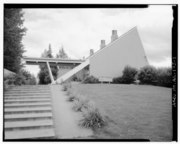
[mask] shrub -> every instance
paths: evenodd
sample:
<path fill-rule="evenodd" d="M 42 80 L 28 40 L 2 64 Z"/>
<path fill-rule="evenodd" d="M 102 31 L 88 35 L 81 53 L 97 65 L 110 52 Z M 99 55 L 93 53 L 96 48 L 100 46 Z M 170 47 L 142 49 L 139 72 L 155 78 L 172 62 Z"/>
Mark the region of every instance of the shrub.
<path fill-rule="evenodd" d="M 26 84 L 25 79 L 25 77 L 24 76 L 20 74 L 18 74 L 8 77 L 5 78 L 5 83 L 9 85 L 22 85 Z"/>
<path fill-rule="evenodd" d="M 79 81 L 77 77 L 77 75 L 73 75 L 71 79 L 73 81 Z"/>
<path fill-rule="evenodd" d="M 123 71 L 122 80 L 123 83 L 129 84 L 134 82 L 135 81 L 135 77 L 137 73 L 138 72 L 136 68 L 133 68 L 129 66 L 126 66 Z"/>
<path fill-rule="evenodd" d="M 123 75 L 119 77 L 115 78 L 113 78 L 113 83 L 122 83 L 129 84 L 134 82 L 135 81 L 135 77 L 136 77 L 138 71 L 136 70 L 138 69 L 128 66 L 126 66 L 123 71 L 123 73 L 122 71 Z"/>
<path fill-rule="evenodd" d="M 71 89 L 71 83 L 70 82 L 66 82 L 62 84 L 62 90 L 65 91 L 67 91 L 70 87 Z"/>
<path fill-rule="evenodd" d="M 67 101 L 72 102 L 76 100 L 78 100 L 78 98 L 72 93 L 72 89 L 68 89 L 67 92 L 68 97 Z"/>
<path fill-rule="evenodd" d="M 85 79 L 81 82 L 85 84 L 88 83 L 99 83 L 99 80 L 93 76 L 89 76 L 85 77 Z"/>
<path fill-rule="evenodd" d="M 25 85 L 26 83 L 26 81 L 24 80 L 26 80 L 24 76 L 21 74 L 17 74 L 15 77 L 15 79 L 14 84 L 17 85 Z"/>
<path fill-rule="evenodd" d="M 105 126 L 106 122 L 105 124 L 105 117 L 103 117 L 96 107 L 94 103 L 83 97 L 83 96 L 71 93 L 70 92 L 68 99 L 68 101 L 73 102 L 73 106 L 72 109 L 77 112 L 82 112 L 83 116 L 83 118 L 79 121 L 79 125 L 82 127 L 96 129 L 96 128 L 100 128 L 104 126 Z"/>
<path fill-rule="evenodd" d="M 70 95 L 67 100 L 70 102 L 72 102 L 76 100 L 77 100 L 76 96 L 72 95 Z"/>
<path fill-rule="evenodd" d="M 104 125 L 105 127 L 105 119 L 100 113 L 97 108 L 90 108 L 88 109 L 83 114 L 83 118 L 84 119 L 80 120 L 79 125 L 83 127 L 90 128 L 94 129 L 103 127 Z"/>
<path fill-rule="evenodd" d="M 172 87 L 172 69 L 170 68 L 161 68 L 157 70 L 157 85 L 162 86 L 168 87 Z"/>
<path fill-rule="evenodd" d="M 23 68 L 18 75 L 18 78 L 17 79 L 23 83 L 21 84 L 30 85 L 35 85 L 36 83 L 36 79 L 34 75 L 30 74 L 31 73 L 25 70 Z"/>
<path fill-rule="evenodd" d="M 83 110 L 88 108 L 88 103 L 89 101 L 88 100 L 84 98 L 79 96 L 80 97 L 76 97 L 74 102 L 73 109 L 76 111 L 81 111 L 82 113 Z"/>
<path fill-rule="evenodd" d="M 4 78 L 5 83 L 8 85 L 35 85 L 36 83 L 36 78 L 27 71 L 22 69 L 19 73 L 14 75 L 10 75 Z"/>
<path fill-rule="evenodd" d="M 123 83 L 122 78 L 123 77 L 115 77 L 117 78 L 113 78 L 113 83 L 119 84 L 117 83 Z"/>
<path fill-rule="evenodd" d="M 146 66 L 142 68 L 141 69 L 138 75 L 138 79 L 140 80 L 140 83 L 145 84 L 156 84 L 157 82 L 157 72 L 156 68 L 155 68 L 151 66 Z"/>

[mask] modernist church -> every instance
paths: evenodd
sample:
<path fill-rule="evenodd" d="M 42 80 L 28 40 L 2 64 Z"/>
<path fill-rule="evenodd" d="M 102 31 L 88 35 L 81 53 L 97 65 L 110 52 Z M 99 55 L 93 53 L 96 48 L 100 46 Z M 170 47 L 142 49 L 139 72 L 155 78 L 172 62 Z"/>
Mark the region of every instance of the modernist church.
<path fill-rule="evenodd" d="M 86 67 L 89 66 L 89 74 L 96 77 L 97 78 L 101 81 L 101 80 L 110 81 L 114 78 L 122 75 L 122 72 L 125 66 L 131 66 L 135 68 L 139 69 L 144 66 L 148 65 L 147 57 L 146 57 L 144 49 L 136 26 L 130 30 L 124 34 L 118 37 L 117 30 L 112 30 L 111 42 L 107 45 L 105 44 L 105 40 L 101 40 L 100 49 L 100 50 L 95 53 L 91 52 L 93 51 L 91 49 L 90 56 L 86 60 L 79 65 L 63 75 L 59 77 L 57 81 L 60 82 L 64 81 L 69 78 L 73 75 L 81 70 Z"/>
<path fill-rule="evenodd" d="M 92 48 L 90 51 L 90 56 L 84 60 L 60 59 L 37 58 L 23 58 L 26 62 L 26 64 L 38 64 L 45 63 L 47 64 L 52 83 L 61 83 L 72 78 L 72 76 L 80 74 L 80 76 L 83 71 L 88 71 L 89 75 L 91 75 L 97 78 L 101 81 L 104 81 L 111 82 L 113 78 L 121 76 L 123 70 L 126 65 L 139 69 L 144 66 L 148 65 L 148 63 L 142 43 L 136 26 L 124 34 L 118 37 L 117 30 L 112 30 L 111 41 L 110 43 L 106 45 L 105 40 L 101 40 L 100 49 L 96 52 L 94 54 Z M 55 81 L 53 77 L 50 66 L 52 64 L 58 65 L 59 73 L 58 77 Z M 66 67 L 67 68 L 62 68 L 62 67 Z"/>

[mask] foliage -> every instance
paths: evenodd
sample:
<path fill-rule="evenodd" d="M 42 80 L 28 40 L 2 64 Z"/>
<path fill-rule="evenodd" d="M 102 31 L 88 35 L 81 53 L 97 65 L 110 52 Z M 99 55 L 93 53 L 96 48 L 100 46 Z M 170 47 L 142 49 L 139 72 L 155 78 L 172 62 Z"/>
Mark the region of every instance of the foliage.
<path fill-rule="evenodd" d="M 62 85 L 62 89 L 63 91 L 67 91 L 72 87 L 70 82 L 64 82 Z"/>
<path fill-rule="evenodd" d="M 114 78 L 113 81 L 115 83 L 122 83 L 129 84 L 134 82 L 135 81 L 135 77 L 136 77 L 138 71 L 136 71 L 138 70 L 134 68 L 129 66 L 126 66 L 123 71 L 123 75 L 120 77 Z"/>
<path fill-rule="evenodd" d="M 23 14 L 22 9 L 14 8 L 5 8 L 4 11 L 4 67 L 7 69 L 16 73 L 22 68 L 21 61 L 22 55 L 24 51 L 23 48 L 22 39 L 25 34 L 26 30 L 23 26 Z"/>
<path fill-rule="evenodd" d="M 79 97 L 76 97 L 74 102 L 73 109 L 76 111 L 81 111 L 82 113 L 83 110 L 88 108 L 88 102 L 90 101 L 85 98 L 81 96 L 77 96 Z"/>
<path fill-rule="evenodd" d="M 140 83 L 145 84 L 156 84 L 157 82 L 157 72 L 156 68 L 155 68 L 152 66 L 146 66 L 142 68 L 141 68 L 140 72 L 139 70 L 138 78 L 140 81 Z"/>
<path fill-rule="evenodd" d="M 89 68 L 87 67 L 83 69 L 78 72 L 72 76 L 71 80 L 73 81 L 82 82 L 89 74 L 88 75 L 89 71 Z"/>
<path fill-rule="evenodd" d="M 71 80 L 74 81 L 80 81 L 77 76 L 76 74 L 72 76 Z"/>
<path fill-rule="evenodd" d="M 40 71 L 38 75 L 39 79 L 39 84 L 47 84 L 51 83 L 51 81 L 49 73 L 47 66 L 48 65 L 40 65 Z M 49 49 L 47 50 L 45 49 L 41 56 L 41 57 L 48 58 L 53 58 L 51 46 L 49 43 Z M 49 63 L 52 73 L 52 74 L 54 78 L 55 80 L 57 76 L 57 72 L 58 70 L 56 66 L 51 66 Z"/>
<path fill-rule="evenodd" d="M 77 97 L 74 95 L 69 95 L 68 99 L 66 99 L 70 102 L 74 102 L 73 101 L 77 100 Z"/>
<path fill-rule="evenodd" d="M 123 71 L 122 79 L 123 83 L 129 84 L 134 82 L 135 81 L 135 77 L 138 71 L 136 71 L 138 70 L 129 66 L 126 66 Z"/>
<path fill-rule="evenodd" d="M 56 58 L 67 59 L 68 59 L 68 55 L 67 54 L 64 50 L 63 45 L 60 50 L 59 51 L 59 52 L 56 56 Z"/>
<path fill-rule="evenodd" d="M 113 83 L 119 84 L 117 83 L 123 83 L 123 80 L 121 76 L 119 77 L 113 78 Z"/>
<path fill-rule="evenodd" d="M 41 65 L 40 67 L 40 71 L 38 75 L 39 79 L 39 83 L 42 84 L 47 84 L 51 83 L 51 78 L 50 80 L 49 72 L 47 66 L 48 65 Z M 45 49 L 41 56 L 41 57 L 48 58 L 53 58 L 51 46 L 49 43 L 49 49 L 47 50 Z M 56 56 L 56 58 L 67 59 L 68 57 L 64 50 L 63 46 L 59 51 L 59 52 Z M 55 80 L 56 79 L 58 75 L 58 70 L 56 65 L 50 65 L 50 66 L 52 73 L 53 76 Z"/>
<path fill-rule="evenodd" d="M 90 101 L 83 96 L 82 95 L 78 95 L 73 93 L 75 91 L 71 91 L 70 95 L 69 93 L 68 101 L 73 102 L 73 107 L 72 107 L 74 111 L 78 112 L 82 112 L 83 116 L 83 118 L 79 121 L 79 125 L 83 127 L 95 129 L 100 128 L 106 125 L 105 118 L 99 111 L 98 108 L 96 108 L 95 104 L 91 101 Z"/>
<path fill-rule="evenodd" d="M 99 83 L 99 80 L 93 76 L 87 76 L 87 78 L 86 76 L 82 82 L 83 83 L 85 84 L 90 83 Z"/>
<path fill-rule="evenodd" d="M 157 70 L 157 85 L 159 86 L 172 87 L 172 69 L 170 68 L 160 68 L 158 69 Z"/>
<path fill-rule="evenodd" d="M 39 75 L 38 73 L 39 80 L 39 84 L 47 84 L 51 83 L 51 81 L 48 69 L 46 65 L 42 66 L 39 67 L 41 67 L 40 70 Z M 57 76 L 57 67 L 53 66 L 50 66 L 52 74 L 54 78 L 55 80 Z"/>
<path fill-rule="evenodd" d="M 27 71 L 23 69 L 22 69 L 19 73 L 15 75 L 11 75 L 7 77 L 4 78 L 4 80 L 5 84 L 10 85 L 34 85 L 36 84 L 36 80 L 34 76 L 32 75 Z"/>
<path fill-rule="evenodd" d="M 105 119 L 98 110 L 97 108 L 92 108 L 94 107 L 87 109 L 88 110 L 84 112 L 83 115 L 83 120 L 82 118 L 79 124 L 79 125 L 83 127 L 95 129 L 100 128 L 106 125 L 105 120 Z"/>

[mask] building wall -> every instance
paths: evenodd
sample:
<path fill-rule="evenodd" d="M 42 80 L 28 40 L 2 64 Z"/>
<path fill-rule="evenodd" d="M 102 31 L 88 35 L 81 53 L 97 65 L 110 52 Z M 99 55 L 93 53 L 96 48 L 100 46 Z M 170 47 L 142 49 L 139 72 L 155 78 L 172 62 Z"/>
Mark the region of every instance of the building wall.
<path fill-rule="evenodd" d="M 116 40 L 111 43 L 104 48 L 100 50 L 91 57 L 90 58 L 90 75 L 92 75 L 98 78 L 104 77 L 111 78 L 117 77 L 122 75 L 122 71 L 126 65 L 128 65 L 139 69 L 140 68 L 146 65 L 148 65 L 148 62 L 145 56 L 145 54 L 144 49 L 142 44 L 136 27 L 123 35 Z"/>

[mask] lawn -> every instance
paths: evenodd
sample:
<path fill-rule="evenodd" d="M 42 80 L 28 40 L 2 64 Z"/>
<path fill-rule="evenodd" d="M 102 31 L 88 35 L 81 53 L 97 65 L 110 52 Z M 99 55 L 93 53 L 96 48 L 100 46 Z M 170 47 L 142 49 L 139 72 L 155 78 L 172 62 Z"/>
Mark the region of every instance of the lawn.
<path fill-rule="evenodd" d="M 155 86 L 137 85 L 132 85 L 110 84 L 73 84 L 72 87 L 74 93 L 80 94 L 95 102 L 96 105 L 105 116 L 106 116 L 108 121 L 108 125 L 102 129 L 95 132 L 94 138 L 103 139 L 148 139 L 152 141 L 171 141 L 172 137 L 172 118 L 171 95 L 171 89 L 162 87 Z"/>

